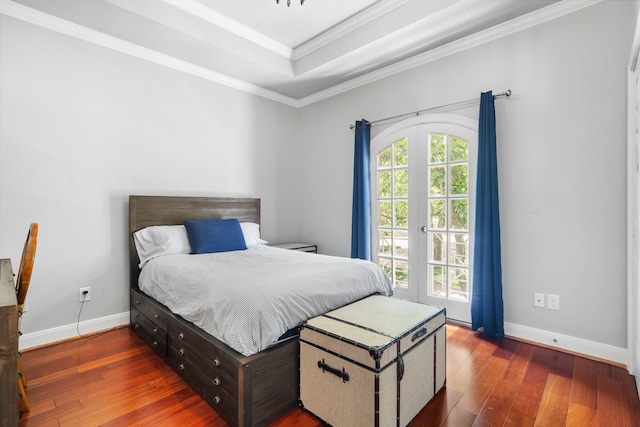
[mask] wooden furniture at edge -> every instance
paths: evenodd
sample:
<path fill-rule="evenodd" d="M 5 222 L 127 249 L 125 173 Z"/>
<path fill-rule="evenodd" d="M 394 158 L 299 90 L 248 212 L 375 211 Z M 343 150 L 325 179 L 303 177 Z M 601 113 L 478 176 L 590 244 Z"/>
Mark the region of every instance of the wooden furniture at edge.
<path fill-rule="evenodd" d="M 18 384 L 16 380 L 18 376 L 18 336 L 17 303 L 11 264 L 10 259 L 0 259 L 0 266 L 0 415 L 0 427 L 17 426 L 18 420 Z"/>
<path fill-rule="evenodd" d="M 38 223 L 31 223 L 24 246 L 19 267 L 16 278 L 15 287 L 17 310 L 17 330 L 18 338 L 21 334 L 21 321 L 27 294 L 30 284 L 34 264 L 37 245 L 38 227 Z M 27 380 L 24 374 L 20 358 L 18 358 L 18 407 L 21 414 L 30 411 L 30 405 L 26 394 Z"/>
<path fill-rule="evenodd" d="M 260 200 L 248 198 L 213 198 L 191 197 L 129 196 L 129 225 L 131 288 L 131 326 L 139 336 L 232 426 L 264 426 L 297 406 L 299 381 L 298 340 L 291 339 L 247 358 L 191 323 L 172 313 L 169 309 L 143 293 L 138 288 L 139 262 L 132 236 L 135 231 L 151 225 L 177 225 L 188 219 L 215 219 L 236 218 L 240 221 L 260 223 Z"/>

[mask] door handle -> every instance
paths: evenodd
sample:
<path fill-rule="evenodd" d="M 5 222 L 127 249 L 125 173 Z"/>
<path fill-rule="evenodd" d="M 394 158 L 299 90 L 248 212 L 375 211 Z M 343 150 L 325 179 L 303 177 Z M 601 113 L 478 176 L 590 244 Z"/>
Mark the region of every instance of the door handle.
<path fill-rule="evenodd" d="M 421 232 L 426 233 L 428 231 L 428 227 L 426 226 L 421 226 L 420 229 Z"/>

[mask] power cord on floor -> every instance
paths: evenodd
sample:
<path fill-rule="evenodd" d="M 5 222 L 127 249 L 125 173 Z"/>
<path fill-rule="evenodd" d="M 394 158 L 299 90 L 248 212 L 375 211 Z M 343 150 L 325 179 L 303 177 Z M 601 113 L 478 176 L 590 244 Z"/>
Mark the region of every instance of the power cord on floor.
<path fill-rule="evenodd" d="M 78 336 L 85 339 L 90 339 L 107 332 L 117 329 L 116 327 L 97 332 L 93 334 L 90 336 L 82 335 L 79 330 L 79 328 L 80 318 L 85 301 L 88 294 L 88 291 L 83 291 L 82 295 L 83 299 L 79 302 L 81 302 L 81 306 L 78 315 L 76 328 Z"/>
<path fill-rule="evenodd" d="M 90 337 L 86 336 L 85 336 L 80 333 L 79 329 L 80 315 L 81 315 L 84 304 L 85 301 L 88 293 L 87 291 L 84 291 L 82 295 L 83 297 L 81 302 L 81 306 L 79 312 L 77 321 L 77 325 L 76 327 L 78 336 L 86 339 Z"/>

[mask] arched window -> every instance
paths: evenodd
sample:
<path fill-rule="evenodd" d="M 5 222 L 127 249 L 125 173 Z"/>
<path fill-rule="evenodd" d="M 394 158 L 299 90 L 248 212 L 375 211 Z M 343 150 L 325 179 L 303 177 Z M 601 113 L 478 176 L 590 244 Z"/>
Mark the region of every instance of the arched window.
<path fill-rule="evenodd" d="M 445 115 L 425 115 L 395 124 L 376 136 L 371 143 L 372 259 L 382 267 L 394 284 L 397 297 L 445 306 L 449 317 L 470 322 L 469 307 L 471 292 L 471 272 L 475 175 L 477 153 L 477 122 L 461 116 Z"/>

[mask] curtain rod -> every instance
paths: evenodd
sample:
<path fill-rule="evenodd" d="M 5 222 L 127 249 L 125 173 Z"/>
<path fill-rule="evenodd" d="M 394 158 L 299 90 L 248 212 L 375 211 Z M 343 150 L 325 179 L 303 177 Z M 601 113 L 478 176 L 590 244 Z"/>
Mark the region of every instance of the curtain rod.
<path fill-rule="evenodd" d="M 437 110 L 449 109 L 454 107 L 469 106 L 479 102 L 479 98 L 466 100 L 439 106 L 402 114 L 372 121 L 368 122 L 371 124 L 395 119 L 407 116 L 414 115 L 419 115 L 424 112 L 430 111 Z M 509 89 L 501 93 L 493 95 L 494 100 L 495 99 L 504 97 L 509 98 L 513 92 Z M 352 124 L 349 127 L 350 129 L 354 129 L 356 125 Z"/>

